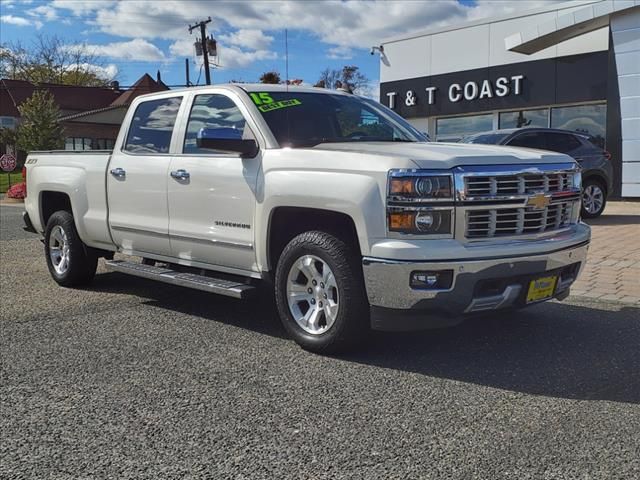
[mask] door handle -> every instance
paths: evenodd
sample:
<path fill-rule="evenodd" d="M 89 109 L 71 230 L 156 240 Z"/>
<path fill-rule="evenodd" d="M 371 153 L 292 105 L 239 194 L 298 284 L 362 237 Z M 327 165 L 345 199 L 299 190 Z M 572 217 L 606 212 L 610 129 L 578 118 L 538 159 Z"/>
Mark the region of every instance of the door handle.
<path fill-rule="evenodd" d="M 190 173 L 183 169 L 178 169 L 180 170 L 171 171 L 170 175 L 172 176 L 170 177 L 180 180 L 190 179 Z"/>
<path fill-rule="evenodd" d="M 126 175 L 126 171 L 122 168 L 118 167 L 110 170 L 110 174 L 117 178 L 124 178 Z"/>

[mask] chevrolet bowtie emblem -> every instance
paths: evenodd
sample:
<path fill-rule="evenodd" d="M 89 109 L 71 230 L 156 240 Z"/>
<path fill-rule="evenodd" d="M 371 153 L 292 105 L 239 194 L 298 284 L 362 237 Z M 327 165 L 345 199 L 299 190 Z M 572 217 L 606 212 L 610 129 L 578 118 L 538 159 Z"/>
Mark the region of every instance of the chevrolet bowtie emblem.
<path fill-rule="evenodd" d="M 551 203 L 551 198 L 543 193 L 538 193 L 528 198 L 526 205 L 528 207 L 533 207 L 534 209 L 541 210 L 547 207 Z"/>

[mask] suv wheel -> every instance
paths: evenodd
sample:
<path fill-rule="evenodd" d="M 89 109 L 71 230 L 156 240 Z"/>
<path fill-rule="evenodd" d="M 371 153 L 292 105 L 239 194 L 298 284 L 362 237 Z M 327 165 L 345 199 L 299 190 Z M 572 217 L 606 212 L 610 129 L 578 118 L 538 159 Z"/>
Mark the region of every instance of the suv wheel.
<path fill-rule="evenodd" d="M 96 270 L 98 258 L 96 254 L 82 242 L 77 232 L 72 214 L 67 211 L 57 211 L 51 215 L 46 225 L 44 244 L 47 265 L 51 275 L 58 284 L 68 287 L 86 285 L 93 279 Z"/>
<path fill-rule="evenodd" d="M 606 205 L 606 197 L 605 188 L 599 180 L 595 179 L 588 179 L 583 183 L 582 204 L 582 209 L 581 213 L 583 218 L 594 218 L 601 215 Z"/>
<path fill-rule="evenodd" d="M 334 353 L 344 350 L 365 337 L 369 331 L 368 320 L 368 310 L 359 255 L 343 241 L 328 233 L 319 231 L 312 231 L 303 233 L 292 239 L 282 252 L 276 268 L 275 289 L 278 312 L 284 327 L 293 339 L 305 349 L 320 353 Z"/>

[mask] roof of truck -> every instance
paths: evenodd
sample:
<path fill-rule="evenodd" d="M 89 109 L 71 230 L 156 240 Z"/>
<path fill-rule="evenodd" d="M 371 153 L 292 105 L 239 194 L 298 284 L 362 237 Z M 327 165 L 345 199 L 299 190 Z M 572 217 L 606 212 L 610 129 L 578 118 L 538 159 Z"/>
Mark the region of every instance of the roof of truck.
<path fill-rule="evenodd" d="M 143 97 L 155 96 L 156 95 L 179 92 L 204 91 L 215 89 L 220 89 L 234 91 L 242 90 L 246 92 L 287 92 L 310 93 L 348 95 L 352 95 L 344 90 L 338 90 L 314 87 L 291 85 L 265 84 L 257 83 L 253 84 L 244 83 L 240 84 L 222 84 L 199 86 L 186 88 L 172 89 L 168 91 L 147 94 Z"/>

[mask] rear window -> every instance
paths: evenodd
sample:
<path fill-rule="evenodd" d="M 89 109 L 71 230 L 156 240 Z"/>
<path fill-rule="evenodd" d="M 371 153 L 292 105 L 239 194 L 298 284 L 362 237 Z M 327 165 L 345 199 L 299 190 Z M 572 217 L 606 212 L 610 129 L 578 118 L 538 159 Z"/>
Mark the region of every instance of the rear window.
<path fill-rule="evenodd" d="M 546 148 L 549 150 L 560 153 L 568 153 L 582 146 L 581 142 L 573 135 L 561 133 L 550 132 L 544 134 L 546 142 Z"/>
<path fill-rule="evenodd" d="M 132 153 L 141 154 L 168 153 L 178 111 L 183 97 L 173 97 L 143 102 L 136 108 L 126 140 L 125 150 Z"/>

